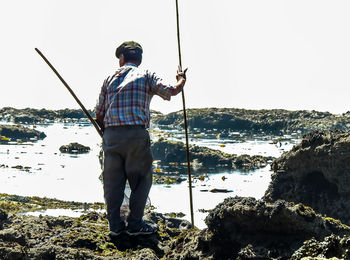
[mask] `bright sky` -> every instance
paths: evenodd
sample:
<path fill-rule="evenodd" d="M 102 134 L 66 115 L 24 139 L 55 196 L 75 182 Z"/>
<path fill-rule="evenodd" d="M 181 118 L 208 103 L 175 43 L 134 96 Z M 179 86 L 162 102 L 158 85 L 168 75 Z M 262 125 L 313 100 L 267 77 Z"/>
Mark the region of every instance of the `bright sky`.
<path fill-rule="evenodd" d="M 203 107 L 227 107 L 261 109 L 281 108 L 294 110 L 301 109 L 327 111 L 339 114 L 350 110 L 350 1 L 346 0 L 240 0 L 179 0 L 182 59 L 183 67 L 189 67 L 187 84 L 185 88 L 186 104 L 188 108 Z M 21 108 L 29 107 L 55 109 L 78 106 L 63 85 L 35 51 L 35 47 L 39 48 L 61 74 L 87 108 L 93 109 L 103 80 L 119 66 L 114 54 L 116 46 L 127 40 L 137 41 L 143 46 L 144 54 L 142 66 L 156 72 L 167 81 L 174 83 L 178 61 L 177 50 L 175 0 L 21 0 L 0 0 L 1 5 L 0 14 L 1 33 L 0 50 L 0 107 L 9 106 Z M 157 97 L 153 99 L 151 108 L 163 112 L 177 111 L 182 109 L 181 95 L 177 95 L 170 103 Z"/>

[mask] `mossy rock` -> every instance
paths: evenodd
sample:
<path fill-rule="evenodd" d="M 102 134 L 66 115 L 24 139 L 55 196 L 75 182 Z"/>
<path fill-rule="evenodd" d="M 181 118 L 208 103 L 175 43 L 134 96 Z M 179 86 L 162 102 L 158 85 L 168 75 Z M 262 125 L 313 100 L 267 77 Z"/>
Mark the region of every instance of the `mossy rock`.
<path fill-rule="evenodd" d="M 7 141 L 20 139 L 26 141 L 32 139 L 44 139 L 46 136 L 46 134 L 42 132 L 22 126 L 18 124 L 16 125 L 0 125 L 0 136 L 2 136 L 1 140 Z"/>
<path fill-rule="evenodd" d="M 230 108 L 200 108 L 198 109 L 187 109 L 187 118 L 189 128 L 228 130 L 237 131 L 243 131 L 255 133 L 277 133 L 289 131 L 290 132 L 300 131 L 303 133 L 318 129 L 331 129 L 335 128 L 343 130 L 348 130 L 350 121 L 350 112 L 340 115 L 336 115 L 326 112 L 300 110 L 296 111 L 290 111 L 281 109 L 261 110 L 254 110 Z M 183 127 L 183 111 L 177 111 L 165 115 L 155 114 L 152 122 L 170 127 Z"/>
<path fill-rule="evenodd" d="M 59 148 L 60 152 L 64 153 L 77 154 L 88 153 L 90 151 L 90 147 L 74 142 L 67 145 L 64 145 Z"/>

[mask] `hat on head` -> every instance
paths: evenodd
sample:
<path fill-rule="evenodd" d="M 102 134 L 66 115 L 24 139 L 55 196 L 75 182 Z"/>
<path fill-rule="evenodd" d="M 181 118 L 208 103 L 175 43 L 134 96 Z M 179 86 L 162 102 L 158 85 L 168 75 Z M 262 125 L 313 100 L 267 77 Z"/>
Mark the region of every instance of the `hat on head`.
<path fill-rule="evenodd" d="M 142 49 L 141 45 L 136 42 L 132 41 L 127 41 L 123 43 L 116 49 L 116 53 L 115 54 L 118 59 L 119 59 L 120 55 L 126 53 L 126 52 L 132 54 L 141 54 L 143 53 L 143 49 Z"/>

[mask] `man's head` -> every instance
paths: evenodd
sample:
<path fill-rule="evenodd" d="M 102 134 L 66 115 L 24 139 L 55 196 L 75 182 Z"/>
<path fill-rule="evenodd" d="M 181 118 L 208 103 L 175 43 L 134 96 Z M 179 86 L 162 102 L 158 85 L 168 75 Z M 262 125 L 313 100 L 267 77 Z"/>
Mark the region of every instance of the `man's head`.
<path fill-rule="evenodd" d="M 131 62 L 136 64 L 137 65 L 141 64 L 142 60 L 142 55 L 143 51 L 141 45 L 136 42 L 132 41 L 127 41 L 123 43 L 116 49 L 116 51 L 115 56 L 119 59 L 119 63 L 121 66 L 128 62 Z"/>

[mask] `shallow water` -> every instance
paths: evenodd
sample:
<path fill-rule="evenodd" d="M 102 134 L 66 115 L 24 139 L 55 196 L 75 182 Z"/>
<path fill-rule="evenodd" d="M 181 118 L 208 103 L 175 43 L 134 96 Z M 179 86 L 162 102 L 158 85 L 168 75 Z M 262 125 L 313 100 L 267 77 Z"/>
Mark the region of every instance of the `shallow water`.
<path fill-rule="evenodd" d="M 1 193 L 15 194 L 25 196 L 35 196 L 53 198 L 70 201 L 91 202 L 103 202 L 103 191 L 101 182 L 98 178 L 101 172 L 98 157 L 101 139 L 93 127 L 84 123 L 77 124 L 67 123 L 57 123 L 46 125 L 39 125 L 35 128 L 46 133 L 47 137 L 43 140 L 31 143 L 13 144 L 0 144 L 0 189 Z M 201 209 L 209 210 L 213 208 L 225 198 L 231 196 L 250 196 L 261 199 L 269 183 L 271 173 L 268 167 L 250 172 L 231 171 L 208 174 L 203 181 L 193 178 L 193 201 L 195 225 L 200 228 L 205 227 L 204 219 L 207 214 L 197 211 Z M 280 137 L 281 142 L 273 143 L 275 136 L 255 137 L 244 141 L 227 138 L 223 139 L 207 136 L 202 138 L 192 135 L 190 143 L 215 149 L 228 153 L 271 156 L 277 157 L 285 151 L 289 150 L 299 140 L 290 136 Z M 149 196 L 152 204 L 158 212 L 164 213 L 173 212 L 182 212 L 186 214 L 185 219 L 190 220 L 190 213 L 188 182 L 184 180 L 181 184 L 167 185 L 153 185 Z M 77 142 L 90 147 L 91 151 L 87 154 L 73 155 L 60 153 L 59 147 L 72 142 Z M 57 214 L 76 216 L 80 212 L 52 210 L 38 214 L 58 215 Z M 227 193 L 213 193 L 209 191 L 215 188 L 232 191 Z M 179 140 L 184 138 L 177 132 L 173 132 L 171 138 Z M 23 166 L 23 169 L 11 168 Z M 195 178 L 197 173 L 192 171 Z"/>

